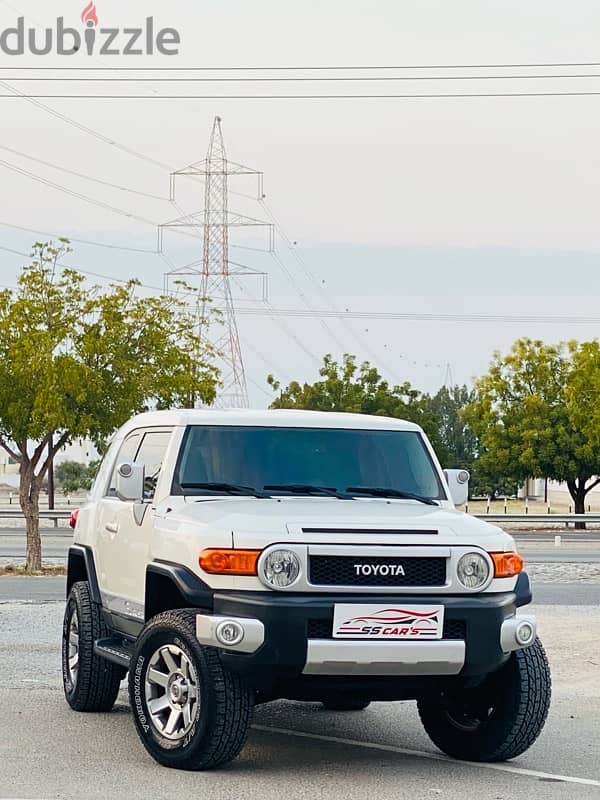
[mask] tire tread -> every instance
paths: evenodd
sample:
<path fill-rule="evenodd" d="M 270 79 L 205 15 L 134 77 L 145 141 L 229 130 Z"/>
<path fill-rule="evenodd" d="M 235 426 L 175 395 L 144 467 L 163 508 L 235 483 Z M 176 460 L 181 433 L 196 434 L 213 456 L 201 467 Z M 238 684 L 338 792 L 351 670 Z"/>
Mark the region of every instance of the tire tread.
<path fill-rule="evenodd" d="M 123 669 L 95 654 L 93 650 L 94 642 L 109 635 L 109 631 L 102 618 L 100 608 L 92 601 L 88 582 L 78 582 L 73 585 L 71 593 L 75 598 L 79 619 L 79 635 L 80 639 L 79 666 L 76 690 L 71 696 L 65 691 L 69 704 L 74 710 L 82 712 L 106 712 L 111 710 L 116 700 L 123 675 Z M 81 648 L 82 634 L 85 630 L 86 635 L 85 649 Z"/>
<path fill-rule="evenodd" d="M 212 686 L 215 710 L 214 719 L 214 728 L 201 752 L 192 754 L 186 759 L 179 759 L 175 764 L 167 755 L 164 759 L 154 748 L 149 748 L 145 737 L 141 737 L 144 745 L 157 760 L 166 765 L 188 770 L 208 770 L 217 768 L 234 759 L 241 751 L 247 739 L 253 709 L 252 694 L 244 685 L 239 675 L 224 669 L 217 648 L 202 647 L 205 664 Z M 195 620 L 198 610 L 182 609 L 162 613 L 153 618 L 146 627 L 140 637 L 140 644 L 156 630 L 169 627 L 195 641 Z"/>
<path fill-rule="evenodd" d="M 483 723 L 484 728 L 470 733 L 464 733 L 455 728 L 447 719 L 441 705 L 433 705 L 422 700 L 418 704 L 419 715 L 426 731 L 432 740 L 441 750 L 454 757 L 474 761 L 497 762 L 513 759 L 528 750 L 538 737 L 545 723 L 549 711 L 551 695 L 551 676 L 547 657 L 540 640 L 536 639 L 534 643 L 526 649 L 515 651 L 501 672 L 501 676 L 507 675 L 512 682 L 512 694 L 510 700 L 499 716 Z"/>

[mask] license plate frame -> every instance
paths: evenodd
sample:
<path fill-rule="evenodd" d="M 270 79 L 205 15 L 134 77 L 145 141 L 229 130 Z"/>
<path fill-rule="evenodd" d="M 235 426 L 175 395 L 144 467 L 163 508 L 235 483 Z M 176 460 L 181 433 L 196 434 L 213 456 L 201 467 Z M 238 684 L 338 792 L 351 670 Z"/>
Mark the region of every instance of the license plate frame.
<path fill-rule="evenodd" d="M 399 604 L 335 604 L 332 633 L 333 639 L 370 639 L 399 641 L 440 641 L 443 637 L 444 615 L 444 606 L 440 604 L 403 603 Z"/>

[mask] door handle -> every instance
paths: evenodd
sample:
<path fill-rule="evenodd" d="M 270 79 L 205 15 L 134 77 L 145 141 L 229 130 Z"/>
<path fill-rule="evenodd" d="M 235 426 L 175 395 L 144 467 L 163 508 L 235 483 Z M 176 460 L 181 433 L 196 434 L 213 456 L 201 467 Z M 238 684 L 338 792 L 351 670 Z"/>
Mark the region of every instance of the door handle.
<path fill-rule="evenodd" d="M 112 523 L 108 522 L 110 523 L 106 523 L 105 528 L 108 532 L 116 534 L 118 531 L 119 527 L 117 523 Z"/>

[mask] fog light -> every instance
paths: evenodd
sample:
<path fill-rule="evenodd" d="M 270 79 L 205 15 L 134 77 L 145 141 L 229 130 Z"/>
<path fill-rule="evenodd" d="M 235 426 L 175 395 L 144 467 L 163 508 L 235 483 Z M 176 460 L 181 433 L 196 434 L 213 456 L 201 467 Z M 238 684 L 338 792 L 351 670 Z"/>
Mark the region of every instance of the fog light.
<path fill-rule="evenodd" d="M 235 646 L 241 643 L 244 637 L 244 629 L 238 622 L 231 620 L 224 620 L 216 627 L 215 635 L 218 641 L 225 646 Z"/>
<path fill-rule="evenodd" d="M 488 580 L 490 573 L 490 568 L 486 559 L 480 553 L 469 553 L 462 556 L 459 561 L 457 567 L 457 575 L 458 579 L 463 586 L 468 589 L 477 589 L 482 587 Z"/>
<path fill-rule="evenodd" d="M 524 621 L 518 625 L 515 631 L 515 638 L 518 643 L 523 646 L 526 646 L 532 643 L 535 636 L 535 630 L 531 623 Z"/>

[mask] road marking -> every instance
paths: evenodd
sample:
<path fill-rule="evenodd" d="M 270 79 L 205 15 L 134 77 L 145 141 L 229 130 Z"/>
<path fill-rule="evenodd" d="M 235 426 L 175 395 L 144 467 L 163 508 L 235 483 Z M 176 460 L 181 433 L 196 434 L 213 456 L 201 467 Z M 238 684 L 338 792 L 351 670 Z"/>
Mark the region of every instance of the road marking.
<path fill-rule="evenodd" d="M 516 767 L 506 764 L 482 763 L 478 762 L 458 761 L 442 754 L 426 752 L 388 745 L 317 734 L 263 725 L 253 724 L 253 729 L 264 732 L 315 740 L 358 747 L 437 761 L 449 762 L 455 765 L 461 764 L 472 767 L 510 773 L 523 776 L 536 778 L 554 782 L 561 782 L 573 784 L 600 787 L 600 780 L 589 779 L 556 774 Z"/>

